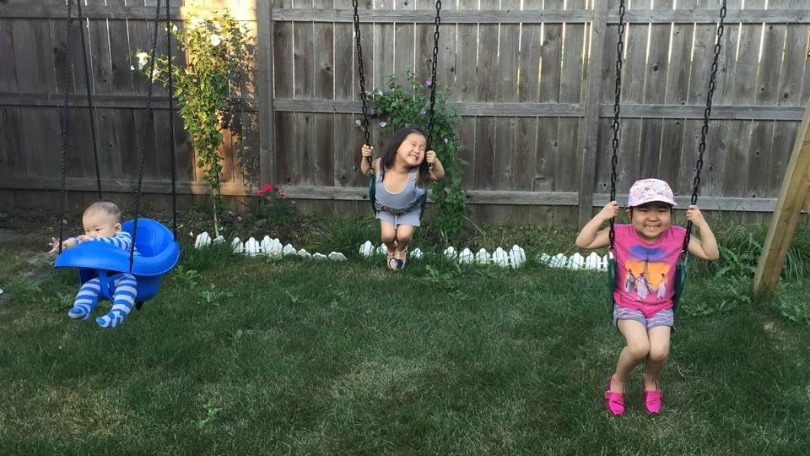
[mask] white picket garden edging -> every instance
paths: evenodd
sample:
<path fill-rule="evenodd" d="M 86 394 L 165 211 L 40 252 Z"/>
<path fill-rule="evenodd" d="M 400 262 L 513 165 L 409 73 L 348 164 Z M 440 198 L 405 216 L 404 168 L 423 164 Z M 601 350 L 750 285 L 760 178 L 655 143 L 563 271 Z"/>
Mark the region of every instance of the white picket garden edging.
<path fill-rule="evenodd" d="M 290 244 L 282 245 L 279 240 L 265 236 L 260 242 L 252 237 L 243 243 L 237 236 L 230 244 L 234 252 L 251 256 L 267 256 L 274 259 L 280 259 L 286 256 L 294 255 L 319 261 L 329 260 L 335 262 L 347 261 L 342 253 L 333 251 L 328 254 L 317 253 L 311 254 L 303 249 L 297 250 Z M 507 251 L 500 247 L 491 253 L 482 248 L 474 254 L 468 247 L 459 252 L 452 246 L 446 248 L 442 253 L 445 258 L 466 265 L 494 265 L 505 268 L 519 268 L 527 262 L 525 250 L 516 244 Z M 556 268 L 565 268 L 573 270 L 588 270 L 607 271 L 608 255 L 601 256 L 593 252 L 586 256 L 576 253 L 569 257 L 562 253 L 551 255 L 543 252 L 536 257 L 537 262 Z M 376 246 L 370 241 L 366 241 L 359 248 L 360 255 L 367 258 L 377 255 L 383 256 L 388 252 L 385 245 Z M 194 246 L 199 249 L 215 243 L 222 243 L 226 240 L 221 236 L 213 240 L 206 231 L 196 237 Z M 425 255 L 418 247 L 409 252 L 410 259 L 420 259 Z"/>

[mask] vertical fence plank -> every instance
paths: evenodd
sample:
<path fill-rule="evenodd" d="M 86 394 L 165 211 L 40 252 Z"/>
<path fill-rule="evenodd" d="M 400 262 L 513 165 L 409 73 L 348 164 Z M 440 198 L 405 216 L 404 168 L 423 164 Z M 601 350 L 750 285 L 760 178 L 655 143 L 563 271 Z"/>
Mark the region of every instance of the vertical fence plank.
<path fill-rule="evenodd" d="M 612 58 L 609 49 L 616 49 L 609 45 L 614 43 L 617 36 L 616 27 L 607 28 L 608 2 L 596 2 L 594 8 L 594 18 L 591 24 L 590 43 L 590 58 L 587 68 L 587 93 L 585 103 L 585 117 L 583 121 L 584 138 L 582 142 L 582 164 L 580 176 L 579 190 L 578 225 L 582 226 L 592 217 L 593 209 L 593 198 L 595 183 L 600 189 L 607 186 L 602 176 L 604 172 L 597 171 L 606 169 L 605 163 L 609 162 L 608 153 L 599 154 L 600 150 L 610 152 L 608 148 L 602 149 L 604 126 L 605 122 L 600 121 L 600 102 L 607 98 L 603 88 L 615 69 L 611 72 L 612 65 L 608 62 L 615 61 L 615 52 Z M 596 175 L 600 176 L 598 184 L 596 179 Z M 592 134 L 598 130 L 599 134 Z"/>
<path fill-rule="evenodd" d="M 359 119 L 361 115 L 357 114 L 336 114 L 333 129 L 333 141 L 335 145 L 334 173 L 333 180 L 338 186 L 364 186 L 366 182 L 364 177 L 359 172 L 360 150 L 363 141 L 361 132 L 355 123 L 355 119 Z M 334 40 L 334 52 L 335 100 L 357 100 L 359 91 L 358 72 L 355 51 L 354 30 L 352 24 L 341 24 L 335 23 L 333 28 Z M 335 9 L 351 9 L 352 4 L 351 0 L 335 0 Z"/>
<path fill-rule="evenodd" d="M 7 178 L 22 175 L 24 171 L 24 164 L 19 161 L 25 156 L 19 152 L 24 150 L 25 144 L 23 135 L 22 120 L 19 107 L 0 107 L 0 124 L 4 127 L 0 131 L 0 165 L 0 176 Z M 51 157 L 57 156 L 55 150 Z M 48 175 L 48 170 L 44 170 L 44 174 Z M 56 160 L 51 160 L 52 164 Z"/>
<path fill-rule="evenodd" d="M 802 82 L 805 76 L 807 61 L 807 47 L 793 44 L 802 43 L 810 36 L 810 27 L 806 24 L 787 24 L 786 29 L 784 55 L 776 100 L 779 106 L 796 106 L 802 104 Z M 793 143 L 796 137 L 799 124 L 795 122 L 776 121 L 774 128 L 773 142 L 769 150 L 769 161 L 767 169 L 772 171 L 768 173 L 769 177 L 768 188 L 770 192 L 778 192 L 783 176 L 775 170 L 784 170 L 788 163 Z M 801 0 L 781 0 L 773 7 L 797 8 L 804 4 Z"/>
<path fill-rule="evenodd" d="M 622 78 L 622 101 L 623 105 L 643 104 L 645 83 L 649 75 L 647 70 L 648 42 L 651 24 L 645 23 L 628 23 L 626 27 L 626 37 L 625 41 L 626 57 L 624 64 Z M 642 125 L 643 121 L 638 118 L 631 118 L 623 115 L 621 121 L 622 127 L 620 143 L 617 184 L 617 189 L 622 192 L 626 192 L 634 181 L 643 177 L 641 173 L 642 158 L 641 141 Z M 649 10 L 651 0 L 641 0 L 631 2 L 632 10 Z"/>
<path fill-rule="evenodd" d="M 670 57 L 665 69 L 666 75 L 666 82 L 664 103 L 672 105 L 685 105 L 688 100 L 690 58 L 695 26 L 694 24 L 677 24 L 672 24 L 670 47 Z M 663 121 L 660 150 L 657 169 L 654 174 L 669 183 L 676 190 L 681 166 L 681 153 L 683 145 L 684 125 L 684 119 L 668 119 Z M 690 0 L 685 3 L 678 2 L 678 7 L 691 8 L 696 7 L 696 0 Z"/>
<path fill-rule="evenodd" d="M 757 61 L 759 54 L 759 48 L 762 26 L 758 24 L 744 24 L 738 27 L 738 42 L 737 59 L 733 74 L 734 78 L 731 90 L 731 102 L 735 105 L 751 105 L 755 103 L 756 91 Z M 747 152 L 751 144 L 753 121 L 745 120 L 731 122 L 729 133 L 729 154 L 727 158 L 736 164 L 735 169 L 749 170 L 751 159 Z M 741 173 L 727 173 L 723 185 L 723 192 L 730 196 L 747 196 L 748 180 L 748 172 Z M 744 3 L 746 8 L 764 6 L 764 0 L 749 0 Z M 737 1 L 728 2 L 737 6 Z"/>
<path fill-rule="evenodd" d="M 294 59 L 293 42 L 293 24 L 289 22 L 277 22 L 274 26 L 274 80 L 275 86 L 274 91 L 276 98 L 294 98 L 293 63 Z M 297 183 L 294 179 L 294 162 L 297 156 L 295 149 L 293 123 L 294 113 L 284 112 L 276 114 L 276 164 L 277 168 L 276 173 L 277 182 L 286 184 Z M 273 7 L 282 9 L 291 7 L 291 0 L 274 0 Z"/>
<path fill-rule="evenodd" d="M 0 62 L 3 62 L 3 68 L 0 72 L 0 92 L 13 93 L 18 92 L 17 75 L 17 61 L 15 57 L 13 38 L 13 27 L 14 21 L 9 19 L 0 18 Z"/>
<path fill-rule="evenodd" d="M 452 101 L 461 101 L 474 99 L 477 89 L 477 74 L 478 24 L 459 24 L 457 34 L 456 63 L 456 74 L 457 82 L 450 97 Z M 463 180 L 465 188 L 477 188 L 476 169 L 478 165 L 476 159 L 476 150 L 477 116 L 464 116 L 459 126 L 459 142 L 460 146 L 459 155 L 468 164 L 463 169 Z M 458 0 L 458 9 L 475 10 L 477 6 L 477 0 Z"/>
<path fill-rule="evenodd" d="M 770 24 L 764 26 L 762 33 L 762 41 L 760 50 L 761 56 L 758 64 L 755 102 L 756 106 L 774 106 L 778 105 L 780 75 L 783 61 L 783 49 L 785 49 L 786 25 L 782 24 Z M 754 121 L 752 128 L 752 140 L 748 151 L 751 165 L 749 169 L 747 195 L 751 197 L 774 197 L 776 192 L 771 193 L 769 189 L 770 173 L 766 171 L 770 163 L 770 157 L 775 125 L 775 121 Z M 778 8 L 785 5 L 776 0 L 770 0 L 767 8 Z"/>
<path fill-rule="evenodd" d="M 259 184 L 275 181 L 276 171 L 276 149 L 275 110 L 273 91 L 275 83 L 274 47 L 275 23 L 273 16 L 273 4 L 268 1 L 257 3 L 257 41 L 256 45 L 257 59 L 256 84 L 258 113 L 257 117 L 259 138 Z"/>
<path fill-rule="evenodd" d="M 517 134 L 514 147 L 522 152 L 525 162 L 516 166 L 515 181 L 515 188 L 522 190 L 532 190 L 539 186 L 545 186 L 550 182 L 547 178 L 547 157 L 551 152 L 550 148 L 545 146 L 549 135 L 538 135 L 538 117 L 522 117 L 517 119 Z M 541 24 L 532 24 L 522 23 L 520 33 L 520 49 L 518 66 L 519 76 L 517 83 L 517 100 L 523 102 L 536 102 L 540 101 L 541 64 L 549 65 L 541 56 L 542 49 L 544 44 Z M 542 7 L 542 0 L 525 1 L 523 7 L 527 10 L 535 10 Z M 544 178 L 538 180 L 539 175 Z"/>
<path fill-rule="evenodd" d="M 650 24 L 649 45 L 647 61 L 645 70 L 644 99 L 644 104 L 662 104 L 666 98 L 666 90 L 669 61 L 670 40 L 672 29 L 672 24 Z M 657 172 L 661 155 L 663 123 L 662 119 L 651 118 L 642 120 L 640 143 L 640 170 L 639 177 L 658 177 Z M 671 9 L 673 5 L 673 0 L 661 0 L 655 2 L 655 9 Z"/>
<path fill-rule="evenodd" d="M 559 83 L 559 102 L 583 104 L 585 58 L 586 48 L 585 49 L 587 27 L 583 24 L 567 23 L 564 26 L 564 38 L 561 42 L 561 68 Z M 558 191 L 578 191 L 581 177 L 579 171 L 582 167 L 582 157 L 580 153 L 582 147 L 583 129 L 583 118 L 559 118 L 557 138 L 558 150 L 565 158 L 563 163 L 558 162 L 556 166 L 562 178 L 554 181 L 554 189 Z M 585 8 L 586 4 L 585 0 L 570 0 L 565 3 L 568 9 L 577 8 Z M 556 5 L 561 8 L 559 1 Z"/>

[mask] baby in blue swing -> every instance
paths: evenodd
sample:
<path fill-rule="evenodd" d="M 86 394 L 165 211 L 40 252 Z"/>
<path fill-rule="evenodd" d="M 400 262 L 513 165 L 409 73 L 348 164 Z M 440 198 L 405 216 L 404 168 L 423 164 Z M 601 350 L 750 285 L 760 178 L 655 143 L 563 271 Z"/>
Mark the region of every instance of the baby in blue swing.
<path fill-rule="evenodd" d="M 86 208 L 82 219 L 84 234 L 70 238 L 62 242 L 62 250 L 69 249 L 86 242 L 102 242 L 110 244 L 129 252 L 133 241 L 129 233 L 122 230 L 121 219 L 121 211 L 116 204 L 108 201 L 98 201 Z M 113 306 L 108 314 L 96 319 L 97 324 L 103 327 L 112 328 L 118 327 L 133 308 L 137 295 L 137 279 L 130 273 L 120 273 L 109 277 L 114 289 L 113 300 Z M 82 285 L 69 312 L 71 318 L 77 320 L 87 320 L 97 305 L 101 291 L 100 279 L 96 276 Z M 58 251 L 59 241 L 53 237 L 50 243 L 52 253 Z"/>

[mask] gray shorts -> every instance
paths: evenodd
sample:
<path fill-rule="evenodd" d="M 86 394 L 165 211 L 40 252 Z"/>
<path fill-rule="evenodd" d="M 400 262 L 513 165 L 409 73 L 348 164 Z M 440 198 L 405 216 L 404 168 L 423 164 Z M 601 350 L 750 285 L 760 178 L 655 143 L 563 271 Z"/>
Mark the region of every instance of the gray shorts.
<path fill-rule="evenodd" d="M 643 324 L 647 330 L 659 326 L 669 326 L 674 330 L 674 313 L 672 309 L 665 309 L 658 312 L 650 317 L 646 317 L 640 310 L 620 307 L 614 304 L 613 321 L 614 326 L 617 326 L 618 320 L 630 320 L 637 321 Z"/>
<path fill-rule="evenodd" d="M 407 225 L 416 227 L 420 227 L 420 219 L 421 207 L 418 207 L 408 212 L 402 214 L 396 215 L 390 212 L 379 210 L 376 215 L 376 219 L 390 223 L 396 228 L 400 225 Z"/>

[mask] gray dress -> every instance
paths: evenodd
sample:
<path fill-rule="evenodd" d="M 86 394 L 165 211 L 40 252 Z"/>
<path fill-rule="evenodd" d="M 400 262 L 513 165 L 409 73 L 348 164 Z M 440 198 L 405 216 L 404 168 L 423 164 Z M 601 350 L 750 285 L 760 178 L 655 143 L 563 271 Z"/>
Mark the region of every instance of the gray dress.
<path fill-rule="evenodd" d="M 400 192 L 396 193 L 392 193 L 387 190 L 383 184 L 381 171 L 377 170 L 376 174 L 375 193 L 375 207 L 377 211 L 376 218 L 390 223 L 397 227 L 401 225 L 420 226 L 421 200 L 425 191 L 417 186 L 416 182 L 418 174 L 418 168 L 412 168 L 409 173 L 405 188 Z"/>

